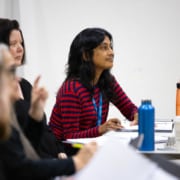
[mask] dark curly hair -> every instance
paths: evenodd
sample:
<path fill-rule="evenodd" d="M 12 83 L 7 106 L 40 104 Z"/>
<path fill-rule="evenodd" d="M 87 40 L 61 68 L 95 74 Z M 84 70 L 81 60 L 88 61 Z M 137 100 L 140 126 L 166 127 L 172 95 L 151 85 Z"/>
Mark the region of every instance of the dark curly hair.
<path fill-rule="evenodd" d="M 22 44 L 24 51 L 23 57 L 22 60 L 22 64 L 26 63 L 25 62 L 25 47 L 23 34 L 20 28 L 20 26 L 17 20 L 13 20 L 2 18 L 0 18 L 0 43 L 3 43 L 9 46 L 10 44 L 10 35 L 13 30 L 18 30 L 20 32 L 22 39 Z"/>
<path fill-rule="evenodd" d="M 110 39 L 111 43 L 113 41 L 112 36 L 109 32 L 104 29 L 100 28 L 86 28 L 77 35 L 74 39 L 70 47 L 69 55 L 68 59 L 67 68 L 66 74 L 67 74 L 66 80 L 73 79 L 79 79 L 82 84 L 90 91 L 91 95 L 93 95 L 93 91 L 94 87 L 93 88 L 92 81 L 94 80 L 95 76 L 95 67 L 93 61 L 93 51 L 96 47 L 102 43 L 106 35 Z M 112 86 L 114 78 L 113 77 L 110 72 L 110 69 L 108 69 L 103 71 L 97 84 L 103 94 L 104 97 L 109 100 L 113 97 L 113 90 Z M 85 61 L 84 56 L 85 54 L 86 59 Z"/>

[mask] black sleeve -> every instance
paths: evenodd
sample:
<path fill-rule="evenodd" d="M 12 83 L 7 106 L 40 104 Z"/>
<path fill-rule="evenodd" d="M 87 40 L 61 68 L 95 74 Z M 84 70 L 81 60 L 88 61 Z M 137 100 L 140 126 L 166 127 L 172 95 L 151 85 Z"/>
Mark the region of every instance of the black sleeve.
<path fill-rule="evenodd" d="M 28 115 L 29 109 L 29 103 L 27 101 L 23 100 L 19 100 L 15 102 L 15 111 L 19 124 L 22 129 L 24 133 L 31 143 L 35 149 L 37 149 L 39 145 L 39 143 L 41 139 L 44 127 L 46 123 L 46 116 L 43 117 L 42 121 L 38 122 L 32 118 Z"/>
<path fill-rule="evenodd" d="M 41 140 L 44 127 L 46 124 L 46 118 L 45 113 L 41 122 L 37 122 L 29 116 L 29 111 L 31 98 L 31 94 L 32 86 L 27 80 L 22 78 L 20 82 L 20 85 L 24 98 L 25 99 L 21 99 L 15 102 L 14 106 L 17 119 L 24 133 L 31 143 L 35 149 L 38 149 L 39 144 Z"/>
<path fill-rule="evenodd" d="M 13 130 L 12 135 L 8 141 L 0 143 L 0 158 L 2 161 L 5 168 L 4 167 L 6 176 L 7 175 L 8 179 L 43 179 L 57 176 L 66 175 L 70 175 L 74 173 L 75 173 L 75 169 L 74 164 L 72 158 L 64 159 L 65 160 L 53 159 L 48 159 L 38 160 L 34 161 L 34 160 L 27 159 L 24 153 L 22 145 L 20 141 L 18 132 L 14 129 Z"/>
<path fill-rule="evenodd" d="M 31 96 L 32 86 L 30 82 L 23 78 L 22 78 L 20 82 L 20 86 L 25 100 L 28 102 L 30 102 L 31 98 Z"/>
<path fill-rule="evenodd" d="M 26 128 L 24 129 L 26 137 L 27 137 L 35 149 L 38 149 L 42 138 L 45 126 L 44 117 L 42 121 L 38 122 L 29 116 L 28 117 L 28 122 Z"/>
<path fill-rule="evenodd" d="M 2 160 L 0 160 L 0 180 L 6 180 L 4 172 Z"/>
<path fill-rule="evenodd" d="M 14 107 L 16 115 L 18 121 L 20 126 L 21 126 L 22 130 L 24 131 L 27 126 L 28 122 L 28 111 L 30 107 L 30 103 L 23 99 L 19 99 L 21 100 L 17 100 L 14 104 Z"/>
<path fill-rule="evenodd" d="M 33 146 L 37 151 L 39 155 L 43 158 L 57 157 L 58 152 L 64 152 L 62 143 L 57 142 L 57 141 L 54 135 L 47 126 L 47 122 L 45 113 L 44 116 L 42 120 L 42 122 L 37 122 L 28 115 L 29 109 L 30 108 L 31 94 L 32 87 L 30 83 L 26 80 L 25 79 L 21 79 L 20 84 L 21 88 L 24 98 L 15 102 L 15 110 L 17 117 L 19 123 L 24 133 L 29 140 Z"/>
<path fill-rule="evenodd" d="M 39 143 L 38 153 L 41 157 L 42 158 L 57 158 L 59 152 L 60 153 L 65 152 L 63 143 L 59 142 L 54 135 L 49 126 L 46 125 L 43 133 L 43 138 L 41 140 L 40 145 Z"/>
<path fill-rule="evenodd" d="M 20 82 L 19 82 L 22 92 L 24 99 L 20 99 L 18 100 L 14 103 L 14 107 L 18 122 L 22 129 L 25 134 L 26 134 L 27 127 L 29 122 L 28 112 L 30 107 L 31 98 L 31 94 L 32 86 L 26 79 L 22 78 Z"/>

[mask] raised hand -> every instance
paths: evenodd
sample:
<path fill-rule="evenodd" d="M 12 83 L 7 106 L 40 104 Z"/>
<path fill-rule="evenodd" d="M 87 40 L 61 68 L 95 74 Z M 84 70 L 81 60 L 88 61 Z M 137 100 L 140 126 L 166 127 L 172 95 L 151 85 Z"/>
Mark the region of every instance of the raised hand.
<path fill-rule="evenodd" d="M 46 89 L 43 87 L 39 87 L 40 76 L 38 76 L 35 80 L 33 86 L 31 94 L 31 104 L 29 112 L 29 115 L 34 119 L 38 121 L 41 121 L 43 117 L 44 113 L 44 109 L 46 101 L 48 97 L 48 93 Z"/>

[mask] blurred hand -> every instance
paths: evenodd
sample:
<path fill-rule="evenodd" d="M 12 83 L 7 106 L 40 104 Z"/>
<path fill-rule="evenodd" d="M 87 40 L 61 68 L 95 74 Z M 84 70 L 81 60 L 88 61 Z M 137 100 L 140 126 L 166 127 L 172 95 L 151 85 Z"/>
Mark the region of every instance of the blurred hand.
<path fill-rule="evenodd" d="M 12 84 L 14 85 L 7 75 L 8 74 L 2 73 L 1 72 L 0 83 L 0 140 L 6 140 L 9 136 L 11 132 L 11 128 L 10 124 L 11 118 L 12 97 L 14 97 L 13 90 L 14 86 L 12 86 Z"/>
<path fill-rule="evenodd" d="M 137 125 L 138 125 L 138 114 L 137 112 L 134 116 L 134 119 L 131 123 L 130 121 L 130 126 Z"/>
<path fill-rule="evenodd" d="M 38 86 L 40 78 L 40 76 L 38 76 L 35 80 L 33 86 L 31 94 L 31 104 L 29 112 L 29 115 L 34 119 L 38 121 L 41 121 L 43 117 L 44 113 L 44 109 L 46 101 L 48 97 L 48 93 L 44 87 L 40 87 Z"/>
<path fill-rule="evenodd" d="M 58 158 L 61 159 L 67 159 L 67 155 L 64 153 L 58 153 Z"/>
<path fill-rule="evenodd" d="M 93 156 L 97 150 L 97 144 L 94 142 L 90 142 L 92 143 L 89 143 L 83 146 L 78 152 L 74 157 L 73 155 L 73 160 L 75 165 L 76 171 L 78 171 L 82 169 L 90 160 Z"/>
<path fill-rule="evenodd" d="M 10 124 L 11 116 L 10 109 L 11 111 L 11 106 L 12 105 L 8 104 L 7 99 L 3 97 L 2 99 L 0 96 L 0 141 L 3 140 L 5 140 L 9 138 L 11 131 L 11 126 Z"/>
<path fill-rule="evenodd" d="M 103 124 L 99 126 L 99 133 L 102 134 L 103 134 L 110 130 L 116 130 L 124 128 L 123 127 L 121 124 L 120 120 L 116 118 L 111 118 L 113 119 L 110 119 Z"/>

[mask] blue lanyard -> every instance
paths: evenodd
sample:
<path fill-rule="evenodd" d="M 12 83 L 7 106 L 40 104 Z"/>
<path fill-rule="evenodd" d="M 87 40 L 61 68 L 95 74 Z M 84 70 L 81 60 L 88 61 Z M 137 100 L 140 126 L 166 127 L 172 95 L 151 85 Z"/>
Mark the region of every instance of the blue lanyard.
<path fill-rule="evenodd" d="M 96 125 L 99 126 L 101 124 L 102 120 L 102 93 L 100 93 L 99 102 L 99 107 L 97 107 L 96 103 L 94 98 L 92 98 L 93 105 L 97 113 L 97 121 Z"/>

